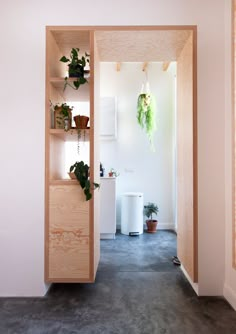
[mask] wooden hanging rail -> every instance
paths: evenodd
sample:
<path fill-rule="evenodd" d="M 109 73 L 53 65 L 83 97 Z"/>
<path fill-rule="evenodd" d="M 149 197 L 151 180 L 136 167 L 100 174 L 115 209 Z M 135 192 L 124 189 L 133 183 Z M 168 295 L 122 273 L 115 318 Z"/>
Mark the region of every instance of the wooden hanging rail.
<path fill-rule="evenodd" d="M 142 67 L 142 71 L 146 71 L 148 64 L 148 62 L 144 62 Z"/>
<path fill-rule="evenodd" d="M 170 63 L 171 62 L 163 62 L 162 67 L 163 71 L 167 71 L 169 67 Z"/>
<path fill-rule="evenodd" d="M 119 72 L 121 68 L 121 62 L 117 62 L 116 65 L 116 71 Z"/>

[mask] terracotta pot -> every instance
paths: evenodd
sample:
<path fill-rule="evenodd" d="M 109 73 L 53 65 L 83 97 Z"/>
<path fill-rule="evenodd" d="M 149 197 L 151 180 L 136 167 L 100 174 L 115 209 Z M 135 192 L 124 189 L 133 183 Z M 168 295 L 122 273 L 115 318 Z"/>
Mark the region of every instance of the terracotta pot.
<path fill-rule="evenodd" d="M 69 175 L 71 179 L 76 179 L 76 174 L 75 176 L 74 172 L 68 172 L 68 176 Z"/>
<path fill-rule="evenodd" d="M 156 229 L 158 221 L 156 220 L 146 220 L 147 230 L 148 233 L 155 233 L 156 231 Z"/>
<path fill-rule="evenodd" d="M 89 117 L 80 115 L 76 115 L 78 116 L 74 116 L 74 120 L 76 125 L 76 128 L 82 129 L 86 129 L 87 128 L 88 120 L 89 122 Z"/>

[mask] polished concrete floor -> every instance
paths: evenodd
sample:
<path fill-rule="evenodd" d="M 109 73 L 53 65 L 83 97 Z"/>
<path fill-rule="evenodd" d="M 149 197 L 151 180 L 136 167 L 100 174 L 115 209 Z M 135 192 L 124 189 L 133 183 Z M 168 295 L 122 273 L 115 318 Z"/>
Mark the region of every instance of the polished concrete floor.
<path fill-rule="evenodd" d="M 170 334 L 236 334 L 236 313 L 223 298 L 198 298 L 183 275 L 179 267 L 172 264 L 172 256 L 176 254 L 176 238 L 174 233 L 170 231 L 159 231 L 155 234 L 144 234 L 138 237 L 130 237 L 118 234 L 116 240 L 101 240 L 101 259 L 95 284 L 54 284 L 45 298 L 0 298 L 0 334 L 77 334 Z"/>

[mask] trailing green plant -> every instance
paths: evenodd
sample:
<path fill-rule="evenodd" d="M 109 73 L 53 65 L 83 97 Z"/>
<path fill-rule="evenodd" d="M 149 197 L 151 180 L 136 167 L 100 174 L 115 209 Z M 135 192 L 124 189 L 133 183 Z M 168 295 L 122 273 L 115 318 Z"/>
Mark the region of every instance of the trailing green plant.
<path fill-rule="evenodd" d="M 76 90 L 78 90 L 80 86 L 88 82 L 86 78 L 84 78 L 84 69 L 86 65 L 86 63 L 89 63 L 89 54 L 85 52 L 85 55 L 84 55 L 79 58 L 79 53 L 80 49 L 78 48 L 72 48 L 68 59 L 65 55 L 60 58 L 60 61 L 64 63 L 68 63 L 68 69 L 69 77 L 71 77 L 75 78 L 75 79 L 72 86 L 69 81 L 68 83 L 68 78 L 66 75 L 65 80 L 64 90 L 66 89 L 67 85 Z"/>
<path fill-rule="evenodd" d="M 138 123 L 146 132 L 151 145 L 151 147 L 154 151 L 153 138 L 153 134 L 156 129 L 155 110 L 155 106 L 154 99 L 152 95 L 148 93 L 141 93 L 138 98 L 137 109 L 137 119 Z"/>
<path fill-rule="evenodd" d="M 153 220 L 152 216 L 153 214 L 157 215 L 159 211 L 159 210 L 158 206 L 155 203 L 149 202 L 145 205 L 144 206 L 144 215 L 149 219 L 150 217 L 152 221 Z"/>
<path fill-rule="evenodd" d="M 100 187 L 100 184 L 93 182 L 92 183 L 89 179 L 89 166 L 82 161 L 78 162 L 75 162 L 70 168 L 70 173 L 74 172 L 75 175 L 80 185 L 84 192 L 86 199 L 86 201 L 90 200 L 92 197 L 92 195 L 91 190 L 95 190 L 95 189 Z M 90 188 L 93 187 L 92 189 Z"/>

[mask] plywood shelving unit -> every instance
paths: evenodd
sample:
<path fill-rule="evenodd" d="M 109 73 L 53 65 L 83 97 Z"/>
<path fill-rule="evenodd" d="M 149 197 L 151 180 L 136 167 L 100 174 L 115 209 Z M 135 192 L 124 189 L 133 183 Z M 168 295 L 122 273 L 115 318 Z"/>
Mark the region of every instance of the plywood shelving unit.
<path fill-rule="evenodd" d="M 94 282 L 99 259 L 99 247 L 94 247 L 95 243 L 99 243 L 99 230 L 96 226 L 96 210 L 99 199 L 97 194 L 89 201 L 85 201 L 85 196 L 77 180 L 64 179 L 66 141 L 77 141 L 78 135 L 76 128 L 66 132 L 62 129 L 54 129 L 51 120 L 50 101 L 54 104 L 65 102 L 69 103 L 85 101 L 89 103 L 90 115 L 90 128 L 81 131 L 81 141 L 89 141 L 90 169 L 90 177 L 91 181 L 99 182 L 98 176 L 99 170 L 99 161 L 95 159 L 94 150 L 94 141 L 100 142 L 96 137 L 97 133 L 94 123 L 94 49 L 94 39 L 93 32 L 75 27 L 47 27 L 46 36 L 46 152 L 45 215 L 45 281 L 50 282 Z M 80 55 L 87 51 L 90 55 L 90 70 L 88 82 L 80 87 L 78 91 L 68 86 L 64 91 L 64 78 L 66 74 L 67 65 L 58 60 L 64 55 L 68 56 L 72 47 L 80 48 Z M 80 161 L 79 157 L 75 151 L 75 161 Z M 74 78 L 67 81 L 74 82 Z"/>

